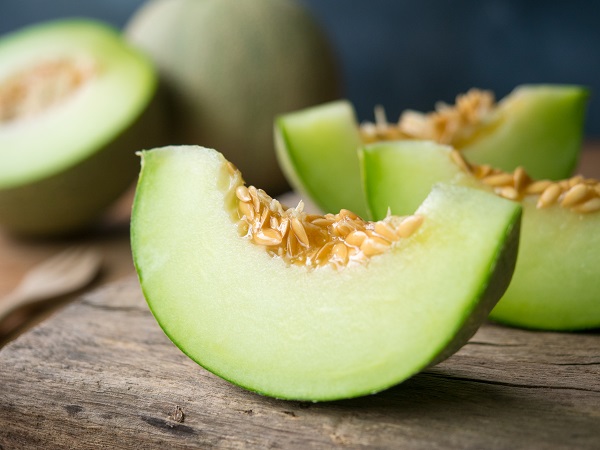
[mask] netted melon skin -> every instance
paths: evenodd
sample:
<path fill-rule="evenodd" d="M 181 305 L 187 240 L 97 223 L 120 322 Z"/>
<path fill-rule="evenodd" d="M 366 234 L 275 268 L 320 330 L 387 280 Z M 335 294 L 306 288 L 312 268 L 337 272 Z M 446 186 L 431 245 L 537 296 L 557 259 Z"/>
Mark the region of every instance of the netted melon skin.
<path fill-rule="evenodd" d="M 285 0 L 255 0 L 248 2 L 233 0 L 153 0 L 134 15 L 125 28 L 126 35 L 131 42 L 149 55 L 158 68 L 169 95 L 169 116 L 171 120 L 171 145 L 200 145 L 218 149 L 243 172 L 246 180 L 276 195 L 288 189 L 288 184 L 276 160 L 272 126 L 277 115 L 339 98 L 342 83 L 338 64 L 328 39 L 313 17 L 296 2 Z"/>

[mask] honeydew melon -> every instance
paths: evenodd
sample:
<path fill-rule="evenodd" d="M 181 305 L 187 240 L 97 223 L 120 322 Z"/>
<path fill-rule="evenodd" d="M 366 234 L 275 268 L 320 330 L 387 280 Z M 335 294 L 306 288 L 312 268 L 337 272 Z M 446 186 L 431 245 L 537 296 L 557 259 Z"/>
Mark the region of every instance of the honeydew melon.
<path fill-rule="evenodd" d="M 319 401 L 353 397 L 381 391 L 448 357 L 467 341 L 505 290 L 514 267 L 519 235 L 520 205 L 481 191 L 449 185 L 437 186 L 417 211 L 421 224 L 402 239 L 397 236 L 373 254 L 363 244 L 353 249 L 347 227 L 362 227 L 375 243 L 379 225 L 365 222 L 347 210 L 335 216 L 307 215 L 300 206 L 286 210 L 263 191 L 244 186 L 240 173 L 218 152 L 205 148 L 184 146 L 159 148 L 141 153 L 142 167 L 135 198 L 131 229 L 133 256 L 143 293 L 158 323 L 174 343 L 194 361 L 223 378 L 252 391 L 278 398 Z M 332 242 L 346 248 L 347 254 L 333 249 L 326 260 L 319 260 L 318 247 L 324 248 Z M 305 247 L 288 244 L 294 239 L 309 242 Z M 395 224 L 394 218 L 387 218 L 386 225 Z"/>
<path fill-rule="evenodd" d="M 600 278 L 598 274 L 600 259 L 600 191 L 597 181 L 578 177 L 554 183 L 521 177 L 524 182 L 516 199 L 524 208 L 520 249 L 514 276 L 510 286 L 490 316 L 493 320 L 519 327 L 549 330 L 576 330 L 600 327 Z M 453 151 L 450 147 L 424 141 L 404 141 L 372 144 L 364 147 L 361 152 L 366 194 L 373 216 L 377 219 L 386 215 L 389 208 L 393 214 L 409 214 L 416 209 L 436 182 L 447 182 L 506 195 L 514 195 L 510 185 L 489 186 L 491 176 L 501 181 L 501 172 L 482 177 L 481 166 L 471 165 L 469 172 L 462 169 L 451 156 Z M 562 194 L 550 202 L 539 201 L 549 186 L 561 186 Z M 573 193 L 577 194 L 575 185 L 580 185 L 585 192 L 579 202 L 573 202 Z M 567 205 L 566 195 L 571 197 L 572 207 Z M 549 185 L 545 189 L 535 188 L 544 184 Z"/>
<path fill-rule="evenodd" d="M 427 115 L 410 111 L 404 113 L 398 125 L 389 123 L 380 109 L 377 124 L 358 124 L 353 106 L 345 99 L 281 115 L 275 122 L 275 137 L 277 154 L 283 171 L 294 188 L 310 196 L 316 205 L 327 212 L 349 207 L 362 216 L 368 214 L 363 194 L 357 150 L 360 146 L 373 141 L 419 139 L 425 134 L 442 141 L 448 140 L 471 161 L 490 164 L 504 170 L 512 170 L 521 165 L 535 178 L 559 179 L 569 176 L 577 163 L 582 136 L 585 110 L 588 94 L 586 89 L 576 86 L 544 85 L 520 86 L 496 105 L 490 93 L 472 91 L 458 98 L 456 107 L 444 106 L 439 111 Z"/>
<path fill-rule="evenodd" d="M 34 25 L 0 38 L 0 226 L 17 234 L 44 236 L 71 233 L 89 225 L 132 183 L 139 172 L 135 150 L 165 143 L 160 113 L 156 103 L 157 77 L 152 65 L 145 57 L 126 43 L 117 31 L 102 23 L 84 19 L 72 19 Z"/>
<path fill-rule="evenodd" d="M 248 181 L 276 194 L 288 190 L 288 185 L 277 163 L 272 136 L 272 124 L 276 115 L 339 98 L 341 81 L 336 61 L 329 40 L 317 22 L 301 3 L 291 0 L 153 0 L 145 3 L 133 16 L 125 28 L 125 34 L 131 42 L 149 55 L 159 69 L 168 95 L 172 129 L 171 144 L 195 144 L 217 148 L 242 170 Z"/>

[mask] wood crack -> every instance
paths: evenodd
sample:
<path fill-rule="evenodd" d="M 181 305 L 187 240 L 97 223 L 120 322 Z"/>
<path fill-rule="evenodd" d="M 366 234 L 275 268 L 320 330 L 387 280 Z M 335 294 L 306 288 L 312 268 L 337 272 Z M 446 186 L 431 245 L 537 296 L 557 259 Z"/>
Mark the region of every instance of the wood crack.
<path fill-rule="evenodd" d="M 576 362 L 556 363 L 548 363 L 546 364 L 557 366 L 589 366 L 600 365 L 600 361 L 593 361 L 591 362 Z"/>
<path fill-rule="evenodd" d="M 469 382 L 483 384 L 493 385 L 517 388 L 534 389 L 563 390 L 572 390 L 596 393 L 600 394 L 600 390 L 590 389 L 581 387 L 563 386 L 540 385 L 530 384 L 523 384 L 481 379 L 462 377 L 458 377 L 436 373 L 429 372 L 427 374 L 437 378 L 441 378 L 449 380 Z"/>
<path fill-rule="evenodd" d="M 521 344 L 500 343 L 492 342 L 474 341 L 470 341 L 466 344 L 469 345 L 479 345 L 483 346 L 504 347 L 522 347 L 525 345 Z"/>
<path fill-rule="evenodd" d="M 149 313 L 149 310 L 147 308 L 130 306 L 117 306 L 104 304 L 100 304 L 84 300 L 80 304 L 93 308 L 98 309 L 105 311 L 132 312 L 141 313 Z"/>

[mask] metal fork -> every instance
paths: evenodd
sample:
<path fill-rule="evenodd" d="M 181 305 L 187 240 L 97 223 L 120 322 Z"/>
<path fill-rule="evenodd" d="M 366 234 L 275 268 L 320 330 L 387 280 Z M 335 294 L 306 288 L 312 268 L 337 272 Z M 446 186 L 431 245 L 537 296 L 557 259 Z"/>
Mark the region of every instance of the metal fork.
<path fill-rule="evenodd" d="M 7 318 L 10 314 L 23 306 L 46 300 L 50 300 L 75 291 L 85 286 L 92 281 L 99 271 L 101 264 L 101 256 L 99 252 L 89 247 L 76 246 L 68 249 L 42 262 L 28 271 L 14 290 L 0 300 L 0 322 Z"/>

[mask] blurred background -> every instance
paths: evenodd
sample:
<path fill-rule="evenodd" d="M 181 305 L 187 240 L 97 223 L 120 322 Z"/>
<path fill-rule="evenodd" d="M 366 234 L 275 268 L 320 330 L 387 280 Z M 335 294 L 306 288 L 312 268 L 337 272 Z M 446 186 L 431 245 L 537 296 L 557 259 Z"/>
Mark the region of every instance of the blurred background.
<path fill-rule="evenodd" d="M 452 102 L 457 93 L 476 87 L 493 90 L 498 98 L 505 96 L 517 85 L 527 83 L 564 83 L 585 85 L 592 91 L 586 126 L 587 138 L 600 138 L 600 3 L 587 0 L 572 0 L 568 2 L 556 0 L 469 0 L 458 2 L 435 0 L 422 0 L 418 2 L 381 0 L 298 0 L 310 9 L 328 34 L 337 52 L 344 79 L 345 96 L 354 103 L 360 120 L 372 119 L 373 105 L 380 104 L 385 106 L 389 119 L 394 121 L 405 108 L 430 111 L 438 100 Z M 53 18 L 73 16 L 85 16 L 103 20 L 121 28 L 144 0 L 0 0 L 0 35 L 25 25 Z"/>

